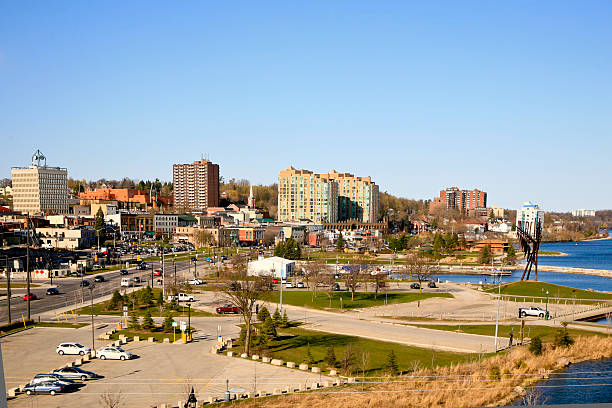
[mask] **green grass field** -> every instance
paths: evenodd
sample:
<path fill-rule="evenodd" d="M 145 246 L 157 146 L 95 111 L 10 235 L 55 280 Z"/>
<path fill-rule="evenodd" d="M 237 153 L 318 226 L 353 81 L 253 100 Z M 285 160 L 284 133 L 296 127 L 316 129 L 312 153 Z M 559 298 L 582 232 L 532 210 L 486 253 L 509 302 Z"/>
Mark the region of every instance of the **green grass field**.
<path fill-rule="evenodd" d="M 124 335 L 128 337 L 133 339 L 134 336 L 138 336 L 142 339 L 146 339 L 149 337 L 154 337 L 156 342 L 163 342 L 163 338 L 168 338 L 171 342 L 174 341 L 174 334 L 172 333 L 154 332 L 133 330 L 127 329 L 123 329 L 125 330 L 120 330 L 114 333 L 111 337 L 112 340 L 118 340 L 120 335 Z M 181 332 L 177 327 L 176 334 L 176 339 L 181 339 Z"/>
<path fill-rule="evenodd" d="M 519 281 L 503 285 L 501 291 L 502 295 L 536 297 L 546 297 L 546 291 L 549 292 L 549 298 L 559 298 L 571 300 L 576 299 L 612 300 L 612 294 L 601 293 L 573 288 L 544 282 L 526 281 Z M 486 292 L 493 293 L 497 293 L 498 289 L 496 286 L 492 285 L 485 289 Z M 516 301 L 522 301 L 518 297 Z M 529 298 L 525 301 L 532 301 Z"/>
<path fill-rule="evenodd" d="M 331 308 L 336 309 L 349 309 L 362 308 L 385 305 L 385 294 L 380 292 L 375 300 L 375 293 L 356 292 L 354 302 L 351 298 L 351 293 L 346 291 L 333 292 L 331 303 Z M 318 292 L 313 303 L 311 291 L 283 290 L 283 304 L 321 309 L 330 308 L 330 301 L 328 296 L 323 292 Z M 388 293 L 387 298 L 388 304 L 407 303 L 434 297 L 452 298 L 452 294 L 440 292 L 427 292 L 419 293 L 416 291 L 413 293 Z M 278 303 L 280 299 L 280 291 L 274 291 L 271 295 L 270 301 Z"/>
<path fill-rule="evenodd" d="M 279 337 L 274 341 L 269 349 L 264 351 L 258 351 L 259 354 L 281 359 L 285 361 L 292 361 L 298 364 L 303 362 L 309 346 L 314 360 L 314 365 L 324 369 L 328 367 L 324 361 L 328 348 L 333 345 L 335 355 L 338 360 L 342 359 L 347 349 L 353 350 L 354 356 L 353 372 L 361 373 L 363 357 L 366 357 L 365 371 L 366 375 L 374 375 L 382 370 L 388 354 L 392 349 L 395 353 L 400 370 L 406 372 L 411 370 L 414 366 L 414 361 L 418 361 L 421 367 L 444 366 L 469 360 L 473 355 L 468 354 L 437 351 L 387 342 L 367 339 L 359 337 L 320 332 L 299 328 L 290 328 L 288 329 L 279 329 Z"/>
<path fill-rule="evenodd" d="M 414 326 L 431 329 L 447 331 L 458 331 L 466 333 L 491 336 L 495 336 L 495 325 L 440 325 L 434 324 L 430 325 L 422 324 L 410 324 Z M 555 334 L 559 328 L 555 327 L 532 325 L 525 325 L 525 337 L 532 337 L 539 335 L 544 342 L 552 342 Z M 518 339 L 520 330 L 520 324 L 515 325 L 499 325 L 498 336 L 508 338 L 511 330 L 513 330 L 515 342 Z M 572 336 L 584 335 L 605 336 L 606 334 L 602 333 L 576 329 L 567 329 Z"/>

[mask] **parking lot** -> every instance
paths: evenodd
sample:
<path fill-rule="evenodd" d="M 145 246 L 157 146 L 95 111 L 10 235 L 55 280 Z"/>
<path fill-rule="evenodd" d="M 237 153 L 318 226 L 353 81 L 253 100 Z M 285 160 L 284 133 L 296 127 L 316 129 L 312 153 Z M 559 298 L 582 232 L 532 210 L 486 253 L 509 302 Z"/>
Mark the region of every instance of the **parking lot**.
<path fill-rule="evenodd" d="M 236 335 L 238 330 L 231 322 L 236 319 L 212 318 L 199 318 L 194 325 L 198 330 L 191 344 L 165 344 L 142 342 L 130 342 L 123 347 L 138 357 L 128 361 L 108 360 L 104 361 L 96 359 L 83 365 L 83 369 L 95 372 L 103 378 L 86 382 L 86 386 L 75 392 L 53 396 L 45 395 L 28 396 L 23 394 L 9 401 L 9 407 L 64 407 L 101 406 L 100 399 L 104 393 L 120 394 L 123 407 L 150 406 L 165 403 L 176 405 L 179 400 L 185 400 L 192 385 L 199 400 L 206 401 L 209 395 L 221 397 L 226 389 L 226 380 L 229 380 L 229 389 L 235 392 L 251 392 L 262 389 L 271 392 L 275 389 L 321 381 L 320 375 L 255 362 L 248 360 L 211 354 L 210 350 L 216 340 L 216 330 L 221 324 L 224 335 Z M 91 328 L 87 326 L 79 329 L 37 328 L 2 338 L 5 378 L 8 389 L 26 383 L 37 373 L 49 372 L 75 359 L 80 356 L 59 356 L 54 351 L 59 342 L 74 341 L 91 347 Z M 109 342 L 95 339 L 97 350 Z M 97 330 L 96 336 L 109 329 L 110 325 Z"/>

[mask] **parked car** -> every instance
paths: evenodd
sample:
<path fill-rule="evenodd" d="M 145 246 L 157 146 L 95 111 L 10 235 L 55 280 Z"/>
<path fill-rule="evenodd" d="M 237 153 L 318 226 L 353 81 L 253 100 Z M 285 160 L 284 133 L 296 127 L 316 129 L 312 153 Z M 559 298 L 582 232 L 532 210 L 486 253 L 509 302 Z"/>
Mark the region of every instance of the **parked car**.
<path fill-rule="evenodd" d="M 98 270 L 103 269 L 103 266 L 99 264 L 94 264 L 93 266 L 93 270 Z"/>
<path fill-rule="evenodd" d="M 29 299 L 32 300 L 37 300 L 38 298 L 36 294 L 32 293 L 29 294 Z M 28 300 L 28 296 L 27 294 L 22 297 L 23 301 L 27 301 Z"/>
<path fill-rule="evenodd" d="M 141 283 L 141 278 L 137 276 L 136 276 L 132 278 L 134 283 Z"/>
<path fill-rule="evenodd" d="M 47 382 L 43 382 L 35 384 L 30 384 L 24 387 L 23 391 L 28 395 L 42 393 L 53 395 L 60 393 L 64 391 L 66 387 L 60 384 L 56 381 L 49 381 Z"/>
<path fill-rule="evenodd" d="M 201 285 L 205 283 L 200 279 L 196 278 L 195 278 L 188 281 L 189 286 L 190 285 Z"/>
<path fill-rule="evenodd" d="M 543 309 L 539 307 L 532 306 L 528 308 L 519 308 L 519 318 L 529 316 L 544 318 L 548 319 L 549 318 L 549 314 L 548 310 Z"/>
<path fill-rule="evenodd" d="M 56 348 L 56 352 L 60 355 L 68 354 L 71 355 L 84 355 L 90 352 L 91 350 L 90 348 L 82 345 L 78 343 L 66 342 L 68 343 L 63 343 L 59 344 Z"/>
<path fill-rule="evenodd" d="M 216 312 L 219 314 L 237 314 L 241 311 L 239 308 L 230 304 L 222 306 L 216 308 Z"/>
<path fill-rule="evenodd" d="M 98 350 L 97 355 L 101 360 L 112 359 L 127 360 L 132 358 L 134 356 L 130 352 L 126 351 L 119 347 L 113 346 L 108 346 Z"/>
<path fill-rule="evenodd" d="M 417 283 L 415 282 L 410 285 L 411 290 L 412 289 L 420 289 L 421 287 L 419 283 Z"/>
<path fill-rule="evenodd" d="M 80 287 L 86 287 L 90 286 L 90 282 L 87 280 L 82 280 L 79 284 Z"/>
<path fill-rule="evenodd" d="M 160 269 L 156 269 L 155 271 L 154 269 L 153 276 L 162 276 L 162 272 L 164 272 Z"/>
<path fill-rule="evenodd" d="M 293 282 L 287 282 L 285 286 L 288 290 L 288 288 L 292 288 L 294 287 L 292 283 Z"/>
<path fill-rule="evenodd" d="M 105 280 L 104 276 L 100 275 L 96 276 L 95 275 L 94 282 L 105 282 Z"/>
<path fill-rule="evenodd" d="M 44 382 L 48 382 L 57 381 L 60 385 L 69 386 L 75 386 L 75 381 L 68 379 L 57 373 L 45 373 L 43 374 L 37 374 L 30 382 L 30 384 L 36 384 Z"/>
<path fill-rule="evenodd" d="M 432 281 L 429 281 L 427 285 L 429 289 L 430 288 L 437 288 L 436 282 Z"/>
<path fill-rule="evenodd" d="M 278 282 L 278 279 L 274 278 L 273 280 L 272 278 L 272 283 L 274 284 L 278 284 L 279 280 Z"/>
<path fill-rule="evenodd" d="M 333 286 L 333 291 L 341 291 L 340 285 L 338 283 L 334 283 Z"/>
<path fill-rule="evenodd" d="M 48 296 L 55 295 L 59 295 L 60 293 L 58 289 L 56 288 L 48 288 L 46 291 L 46 295 L 50 295 Z"/>
<path fill-rule="evenodd" d="M 128 273 L 129 273 L 127 269 L 121 269 L 120 271 L 120 275 L 128 275 Z"/>
<path fill-rule="evenodd" d="M 305 284 L 302 282 L 298 282 L 297 284 L 297 288 L 305 288 Z"/>
<path fill-rule="evenodd" d="M 179 302 L 183 301 L 187 302 L 191 302 L 195 301 L 195 300 L 194 296 L 189 294 L 184 293 L 180 293 L 177 295 L 177 299 Z"/>
<path fill-rule="evenodd" d="M 72 379 L 79 379 L 83 381 L 90 379 L 99 378 L 94 372 L 84 370 L 78 367 L 61 367 L 63 368 L 53 370 L 53 372 L 58 374 L 65 378 Z"/>

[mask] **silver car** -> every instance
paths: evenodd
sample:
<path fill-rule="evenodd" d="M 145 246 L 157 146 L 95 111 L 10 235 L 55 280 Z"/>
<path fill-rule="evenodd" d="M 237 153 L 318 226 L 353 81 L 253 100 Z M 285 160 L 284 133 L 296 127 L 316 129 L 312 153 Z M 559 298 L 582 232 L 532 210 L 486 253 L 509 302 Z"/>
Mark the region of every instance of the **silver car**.
<path fill-rule="evenodd" d="M 65 378 L 70 379 L 79 379 L 83 381 L 89 379 L 93 379 L 99 377 L 95 373 L 88 371 L 82 369 L 78 367 L 61 367 L 63 368 L 53 370 L 53 373 L 58 374 Z"/>
<path fill-rule="evenodd" d="M 107 359 L 111 359 L 128 360 L 132 358 L 132 354 L 130 352 L 126 351 L 119 347 L 113 346 L 109 346 L 101 349 L 97 352 L 97 357 L 103 360 Z"/>

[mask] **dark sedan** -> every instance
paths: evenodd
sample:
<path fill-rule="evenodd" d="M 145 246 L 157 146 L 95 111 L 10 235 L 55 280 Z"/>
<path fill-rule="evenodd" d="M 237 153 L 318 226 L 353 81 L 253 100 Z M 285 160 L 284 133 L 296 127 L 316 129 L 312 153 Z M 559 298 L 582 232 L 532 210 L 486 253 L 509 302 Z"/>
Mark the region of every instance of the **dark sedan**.
<path fill-rule="evenodd" d="M 59 295 L 60 293 L 58 289 L 56 288 L 48 288 L 46 291 L 46 295 L 50 295 L 48 296 L 55 295 Z"/>
<path fill-rule="evenodd" d="M 96 276 L 95 275 L 94 282 L 105 282 L 105 280 L 104 276 L 100 275 Z"/>
<path fill-rule="evenodd" d="M 48 382 L 43 382 L 35 384 L 30 384 L 24 387 L 23 391 L 28 395 L 40 393 L 54 395 L 57 393 L 63 392 L 66 387 L 54 381 L 50 381 Z"/>

